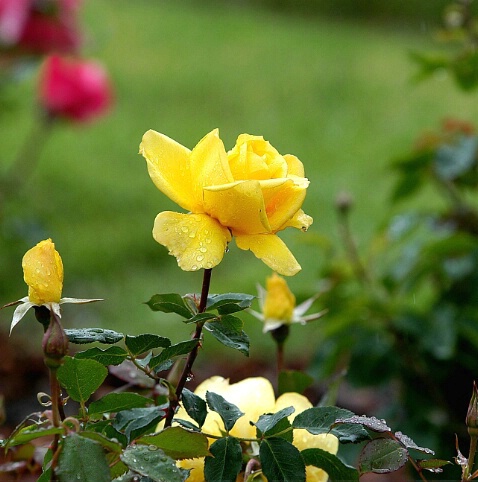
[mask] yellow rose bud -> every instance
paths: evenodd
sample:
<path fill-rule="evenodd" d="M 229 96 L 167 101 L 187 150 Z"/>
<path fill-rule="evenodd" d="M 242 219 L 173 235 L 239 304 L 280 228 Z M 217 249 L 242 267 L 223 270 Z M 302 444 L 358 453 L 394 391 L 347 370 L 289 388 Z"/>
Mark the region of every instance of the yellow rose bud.
<path fill-rule="evenodd" d="M 61 296 L 63 285 L 63 266 L 61 258 L 54 245 L 51 239 L 47 239 L 38 243 L 36 246 L 27 251 L 23 258 L 22 263 L 24 274 L 24 279 L 29 288 L 28 297 L 30 302 L 36 305 L 41 305 L 47 303 L 59 303 Z"/>
<path fill-rule="evenodd" d="M 295 297 L 288 287 L 286 280 L 275 273 L 266 280 L 266 295 L 263 307 L 263 313 L 265 320 L 272 319 L 280 321 L 284 324 L 290 324 L 293 318 L 294 310 L 296 301 Z"/>

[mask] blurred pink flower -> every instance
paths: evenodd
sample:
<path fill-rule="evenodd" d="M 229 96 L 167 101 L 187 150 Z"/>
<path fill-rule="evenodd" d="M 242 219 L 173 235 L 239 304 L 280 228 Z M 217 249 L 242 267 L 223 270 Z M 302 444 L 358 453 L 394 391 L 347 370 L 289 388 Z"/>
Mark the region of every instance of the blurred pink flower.
<path fill-rule="evenodd" d="M 94 61 L 66 58 L 55 55 L 51 55 L 45 61 L 41 73 L 39 91 L 39 99 L 41 104 L 50 115 L 60 117 L 79 122 L 85 122 L 105 112 L 112 103 L 112 88 L 105 68 L 100 64 Z"/>
<path fill-rule="evenodd" d="M 77 21 L 77 13 L 80 0 L 0 0 L 0 44 L 10 49 L 30 54 L 43 54 L 53 52 L 76 52 L 81 42 L 81 38 Z"/>

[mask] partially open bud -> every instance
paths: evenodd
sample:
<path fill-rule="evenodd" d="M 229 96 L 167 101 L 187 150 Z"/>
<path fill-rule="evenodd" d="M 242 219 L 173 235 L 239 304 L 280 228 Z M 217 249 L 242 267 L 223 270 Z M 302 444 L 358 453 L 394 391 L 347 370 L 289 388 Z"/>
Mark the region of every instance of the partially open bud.
<path fill-rule="evenodd" d="M 295 306 L 295 297 L 288 287 L 286 280 L 275 273 L 266 280 L 266 295 L 264 301 L 263 310 L 264 318 L 280 321 L 284 324 L 290 324 L 292 320 Z"/>
<path fill-rule="evenodd" d="M 44 361 L 48 368 L 55 369 L 59 367 L 62 363 L 63 359 L 68 353 L 69 340 L 63 328 L 57 315 L 52 310 L 51 313 L 50 324 L 43 337 L 42 345 L 44 354 Z"/>
<path fill-rule="evenodd" d="M 478 390 L 475 380 L 473 383 L 473 389 L 472 394 L 467 413 L 466 420 L 466 424 L 468 431 L 470 435 L 478 435 Z"/>

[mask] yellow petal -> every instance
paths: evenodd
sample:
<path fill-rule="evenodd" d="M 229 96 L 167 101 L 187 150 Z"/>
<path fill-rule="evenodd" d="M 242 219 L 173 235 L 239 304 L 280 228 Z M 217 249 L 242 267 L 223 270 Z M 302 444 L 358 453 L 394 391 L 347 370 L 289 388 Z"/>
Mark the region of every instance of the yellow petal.
<path fill-rule="evenodd" d="M 286 161 L 288 168 L 287 175 L 289 176 L 294 175 L 300 177 L 305 177 L 305 173 L 303 164 L 302 163 L 296 156 L 288 154 L 287 154 L 283 156 Z"/>
<path fill-rule="evenodd" d="M 288 227 L 293 227 L 301 230 L 305 232 L 307 231 L 309 227 L 313 222 L 313 218 L 309 215 L 305 214 L 303 210 L 299 209 L 290 220 L 289 220 L 282 226 L 281 226 L 279 230 L 282 230 Z"/>
<path fill-rule="evenodd" d="M 266 182 L 261 183 L 267 215 L 272 231 L 275 232 L 279 231 L 283 225 L 289 221 L 301 207 L 306 195 L 306 189 L 309 183 L 308 179 L 295 177 L 284 180 L 284 183 L 279 185 L 270 185 Z"/>
<path fill-rule="evenodd" d="M 29 288 L 29 301 L 37 305 L 41 305 L 47 303 L 57 303 L 60 301 L 63 284 L 63 266 L 61 258 L 54 245 L 51 239 L 47 239 L 38 243 L 36 246 L 27 251 L 23 258 L 22 263 L 24 274 L 24 279 Z"/>
<path fill-rule="evenodd" d="M 186 210 L 194 212 L 202 212 L 202 201 L 200 196 L 197 196 L 197 190 L 193 189 L 195 182 L 192 177 L 190 169 L 190 150 L 168 137 L 153 130 L 149 130 L 144 134 L 140 147 L 140 152 L 145 158 L 147 162 L 148 172 L 156 187 L 177 204 Z"/>
<path fill-rule="evenodd" d="M 209 186 L 204 189 L 204 203 L 205 211 L 220 222 L 224 226 L 230 227 L 234 234 L 238 233 L 251 234 L 265 233 L 270 232 L 270 227 L 267 218 L 261 186 L 259 181 L 241 181 L 217 186 Z"/>
<path fill-rule="evenodd" d="M 271 234 L 266 235 L 240 235 L 236 236 L 236 243 L 239 248 L 245 250 L 250 250 L 260 259 L 273 270 L 282 275 L 289 276 L 295 275 L 301 268 L 297 261 L 285 244 L 277 235 Z"/>
<path fill-rule="evenodd" d="M 156 241 L 169 249 L 169 254 L 175 256 L 180 267 L 186 271 L 193 271 L 203 268 L 211 269 L 221 262 L 227 245 L 231 238 L 229 230 L 220 225 L 217 221 L 205 214 L 184 214 L 167 211 L 161 213 L 156 217 L 153 229 L 153 236 Z"/>
<path fill-rule="evenodd" d="M 205 482 L 204 471 L 204 457 L 201 458 L 179 460 L 176 461 L 176 466 L 180 468 L 187 469 L 191 471 L 185 482 Z"/>
<path fill-rule="evenodd" d="M 266 280 L 266 294 L 263 306 L 263 313 L 265 320 L 272 319 L 282 322 L 282 324 L 290 324 L 292 319 L 295 305 L 295 297 L 288 287 L 285 279 L 275 273 Z"/>
<path fill-rule="evenodd" d="M 193 189 L 196 189 L 196 196 L 201 200 L 203 195 L 202 188 L 206 186 L 227 184 L 234 181 L 229 166 L 225 149 L 223 143 L 219 137 L 217 128 L 205 136 L 196 146 L 191 153 L 190 160 L 190 166 L 192 178 L 194 180 Z"/>

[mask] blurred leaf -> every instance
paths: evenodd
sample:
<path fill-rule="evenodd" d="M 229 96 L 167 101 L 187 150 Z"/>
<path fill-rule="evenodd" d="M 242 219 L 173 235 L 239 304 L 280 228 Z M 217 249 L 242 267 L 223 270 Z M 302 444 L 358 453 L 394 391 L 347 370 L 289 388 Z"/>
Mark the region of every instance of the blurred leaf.
<path fill-rule="evenodd" d="M 136 408 L 122 411 L 117 413 L 116 417 L 113 423 L 114 428 L 119 431 L 124 430 L 124 432 L 129 441 L 133 440 L 145 434 L 153 432 L 159 422 L 165 415 L 165 410 L 160 407 L 150 407 L 146 408 Z"/>
<path fill-rule="evenodd" d="M 279 373 L 278 382 L 278 391 L 279 395 L 289 392 L 302 393 L 310 386 L 311 386 L 314 380 L 311 376 L 301 371 L 289 370 L 284 370 Z"/>
<path fill-rule="evenodd" d="M 96 442 L 80 436 L 75 433 L 70 433 L 64 440 L 58 463 L 57 472 L 60 482 L 77 482 L 80 480 L 83 482 L 111 482 L 109 468 L 103 450 L 102 446 Z"/>
<path fill-rule="evenodd" d="M 153 369 L 159 366 L 168 360 L 177 356 L 184 355 L 190 353 L 195 347 L 199 342 L 197 339 L 192 339 L 190 340 L 181 342 L 170 346 L 162 350 L 161 354 L 152 357 L 149 363 L 150 368 Z"/>
<path fill-rule="evenodd" d="M 200 428 L 203 425 L 207 416 L 207 406 L 206 401 L 201 398 L 197 395 L 187 389 L 183 389 L 182 396 L 182 402 L 185 409 L 188 414 L 198 425 Z"/>
<path fill-rule="evenodd" d="M 51 465 L 50 463 L 53 457 L 53 452 L 50 447 L 46 453 L 43 459 L 42 468 L 42 473 L 38 479 L 37 478 L 37 482 L 49 482 L 51 481 L 52 471 Z"/>
<path fill-rule="evenodd" d="M 478 52 L 474 49 L 468 49 L 462 53 L 451 62 L 450 66 L 453 73 L 458 84 L 463 90 L 468 91 L 474 89 L 478 84 Z"/>
<path fill-rule="evenodd" d="M 259 453 L 263 472 L 269 481 L 295 482 L 306 482 L 305 464 L 298 449 L 289 442 L 281 438 L 273 437 L 263 440 L 260 446 Z"/>
<path fill-rule="evenodd" d="M 136 356 L 149 351 L 155 348 L 165 348 L 171 346 L 171 341 L 167 338 L 158 335 L 150 334 L 143 334 L 136 336 L 129 336 L 129 335 L 125 337 L 125 344 L 133 356 Z"/>
<path fill-rule="evenodd" d="M 411 52 L 410 57 L 418 66 L 420 68 L 419 73 L 415 75 L 415 80 L 420 81 L 424 80 L 428 78 L 436 72 L 443 69 L 447 68 L 449 64 L 449 59 L 445 55 L 441 54 L 431 54 L 427 53 Z"/>
<path fill-rule="evenodd" d="M 435 163 L 435 169 L 438 176 L 443 180 L 453 180 L 465 174 L 476 165 L 476 153 L 478 145 L 478 138 L 474 136 L 464 136 L 455 144 L 446 144 L 439 147 L 436 154 Z"/>
<path fill-rule="evenodd" d="M 205 458 L 204 474 L 207 481 L 235 482 L 242 466 L 242 448 L 239 441 L 233 437 L 228 436 L 216 440 L 210 447 L 211 456 Z"/>
<path fill-rule="evenodd" d="M 244 413 L 235 405 L 225 400 L 225 398 L 218 394 L 212 392 L 206 391 L 206 400 L 208 405 L 210 409 L 218 413 L 223 421 L 225 427 L 227 431 L 231 430 L 235 423 Z"/>
<path fill-rule="evenodd" d="M 72 399 L 78 402 L 85 403 L 90 397 L 101 385 L 107 376 L 108 371 L 105 366 L 95 360 L 85 359 L 76 359 L 69 356 L 65 357 L 63 365 L 57 369 L 57 378 L 61 385 L 65 388 Z"/>
<path fill-rule="evenodd" d="M 125 360 L 128 355 L 126 351 L 122 348 L 117 346 L 113 346 L 103 350 L 97 347 L 94 347 L 84 351 L 76 353 L 75 356 L 76 359 L 92 359 L 106 366 L 111 365 L 119 365 Z"/>
<path fill-rule="evenodd" d="M 173 293 L 168 294 L 157 294 L 153 296 L 146 304 L 150 307 L 151 310 L 169 313 L 173 312 L 185 318 L 189 318 L 196 313 L 190 310 L 189 306 L 179 294 Z"/>
<path fill-rule="evenodd" d="M 310 449 L 306 449 L 301 452 L 303 458 L 306 465 L 311 465 L 323 469 L 328 475 L 330 481 L 335 482 L 335 481 L 339 482 L 343 481 L 352 482 L 359 480 L 359 473 L 356 469 L 345 464 L 336 456 L 328 452 L 318 448 L 312 448 Z"/>
<path fill-rule="evenodd" d="M 403 466 L 408 461 L 408 452 L 400 443 L 394 440 L 386 438 L 377 438 L 367 443 L 361 453 L 359 459 L 359 468 L 361 475 L 368 472 L 381 473 L 389 473 L 397 470 Z"/>
<path fill-rule="evenodd" d="M 219 314 L 223 315 L 238 312 L 250 307 L 255 296 L 241 293 L 225 293 L 227 294 L 212 295 L 208 296 L 206 311 L 210 311 L 217 310 Z"/>
<path fill-rule="evenodd" d="M 138 369 L 133 362 L 129 360 L 125 360 L 124 362 L 117 366 L 109 366 L 109 372 L 116 377 L 121 380 L 127 383 L 138 387 L 145 388 L 151 388 L 156 384 L 155 380 Z"/>
<path fill-rule="evenodd" d="M 202 457 L 210 455 L 208 448 L 209 443 L 205 434 L 190 431 L 180 427 L 169 427 L 154 435 L 146 435 L 136 440 L 136 444 L 143 444 L 158 447 L 167 455 L 175 460 Z"/>
<path fill-rule="evenodd" d="M 341 443 L 356 443 L 370 438 L 367 431 L 360 425 L 352 424 L 342 424 L 334 426 L 336 420 L 354 416 L 353 412 L 348 410 L 335 407 L 313 407 L 302 412 L 296 416 L 292 424 L 294 428 L 298 428 L 305 429 L 315 435 L 323 433 L 331 433 L 337 437 Z"/>
<path fill-rule="evenodd" d="M 127 392 L 123 393 L 109 393 L 98 400 L 90 403 L 88 407 L 88 411 L 90 415 L 97 414 L 109 413 L 113 412 L 114 413 L 133 408 L 141 408 L 152 403 L 151 399 L 142 396 L 136 393 L 130 393 Z"/>
<path fill-rule="evenodd" d="M 82 329 L 66 329 L 64 330 L 70 342 L 76 344 L 85 344 L 90 343 L 97 342 L 105 344 L 113 344 L 123 339 L 123 334 L 116 332 L 112 330 L 96 328 L 84 328 Z"/>
<path fill-rule="evenodd" d="M 143 476 L 148 477 L 155 482 L 183 482 L 188 478 L 189 471 L 177 467 L 173 459 L 164 454 L 160 449 L 152 450 L 148 447 L 135 445 L 127 448 L 121 456 L 121 460 L 133 471 Z"/>
<path fill-rule="evenodd" d="M 246 333 L 242 330 L 243 324 L 242 320 L 232 315 L 221 316 L 220 320 L 207 322 L 203 327 L 207 330 L 220 342 L 227 347 L 236 349 L 248 357 L 249 353 L 249 339 Z"/>

